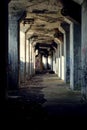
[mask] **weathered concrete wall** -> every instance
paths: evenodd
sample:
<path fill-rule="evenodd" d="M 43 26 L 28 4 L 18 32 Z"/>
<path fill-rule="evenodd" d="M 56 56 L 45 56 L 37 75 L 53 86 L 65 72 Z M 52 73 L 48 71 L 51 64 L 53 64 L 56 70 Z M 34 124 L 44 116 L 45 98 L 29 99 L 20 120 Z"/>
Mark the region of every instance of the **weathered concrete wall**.
<path fill-rule="evenodd" d="M 8 45 L 8 58 L 9 62 L 8 60 L 9 67 L 8 74 L 8 88 L 11 89 L 16 89 L 18 86 L 18 23 L 16 18 L 10 19 L 9 17 L 9 27 L 8 25 L 9 29 L 8 34 L 9 34 Z"/>
<path fill-rule="evenodd" d="M 26 65 L 25 67 L 25 55 L 26 57 L 25 52 L 26 54 L 25 47 L 25 33 L 21 31 L 20 32 L 20 83 L 25 81 L 26 77 L 25 74 L 26 74 L 25 69 Z"/>
<path fill-rule="evenodd" d="M 81 54 L 82 68 L 82 86 L 81 84 L 82 88 L 81 86 L 82 90 L 81 89 L 84 98 L 87 98 L 87 1 L 85 0 L 84 1 L 82 5 L 82 34 L 81 32 L 82 36 L 82 40 L 81 49 Z"/>

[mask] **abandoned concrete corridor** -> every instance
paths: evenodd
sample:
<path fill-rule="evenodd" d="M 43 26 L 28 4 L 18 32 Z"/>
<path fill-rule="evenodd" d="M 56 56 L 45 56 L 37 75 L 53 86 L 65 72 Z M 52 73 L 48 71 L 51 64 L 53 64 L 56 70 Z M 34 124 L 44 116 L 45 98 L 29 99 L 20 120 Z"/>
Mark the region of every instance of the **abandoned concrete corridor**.
<path fill-rule="evenodd" d="M 44 120 L 51 119 L 55 119 L 60 116 L 87 116 L 87 0 L 7 0 L 3 0 L 4 9 L 1 12 L 1 16 L 3 20 L 0 21 L 3 28 L 1 32 L 0 63 L 0 100 L 4 100 L 1 106 L 2 108 L 4 101 L 6 106 L 4 112 L 6 116 L 5 119 L 17 119 L 21 120 L 28 119 L 33 120 L 40 119 Z"/>

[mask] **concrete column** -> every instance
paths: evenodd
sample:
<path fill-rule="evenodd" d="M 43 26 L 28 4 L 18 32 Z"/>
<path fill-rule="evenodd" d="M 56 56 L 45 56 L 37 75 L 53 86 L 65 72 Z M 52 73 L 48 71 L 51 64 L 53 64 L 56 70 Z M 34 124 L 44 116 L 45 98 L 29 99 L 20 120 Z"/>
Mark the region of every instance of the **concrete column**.
<path fill-rule="evenodd" d="M 30 76 L 32 76 L 32 40 L 30 38 Z"/>
<path fill-rule="evenodd" d="M 56 74 L 56 56 L 54 51 L 53 54 L 53 70 Z"/>
<path fill-rule="evenodd" d="M 49 57 L 44 57 L 46 58 L 46 68 L 47 70 L 48 58 Z"/>
<path fill-rule="evenodd" d="M 72 22 L 70 25 L 70 88 L 74 89 L 74 24 Z"/>
<path fill-rule="evenodd" d="M 81 57 L 82 65 L 81 63 L 82 67 L 82 80 L 81 91 L 84 98 L 87 99 L 87 1 L 85 0 L 84 1 L 82 5 L 82 34 L 81 32 L 82 36 L 82 40 L 81 51 Z"/>
<path fill-rule="evenodd" d="M 62 23 L 61 25 L 65 32 L 64 35 L 64 80 L 66 83 L 70 83 L 70 25 L 67 23 Z"/>
<path fill-rule="evenodd" d="M 56 74 L 58 74 L 58 47 L 56 50 Z"/>
<path fill-rule="evenodd" d="M 33 44 L 32 46 L 32 74 L 34 75 L 35 74 L 34 63 L 35 62 L 34 59 L 35 56 L 34 51 Z"/>
<path fill-rule="evenodd" d="M 60 77 L 62 80 L 62 42 L 60 45 Z"/>
<path fill-rule="evenodd" d="M 79 24 L 74 24 L 74 89 L 76 89 L 79 90 L 77 89 L 81 90 L 81 25 Z"/>
<path fill-rule="evenodd" d="M 67 70 L 66 59 L 66 33 L 64 33 L 64 69 L 65 67 L 64 72 L 64 78 L 65 84 L 67 80 L 66 79 L 67 75 L 65 74 L 67 74 Z"/>
<path fill-rule="evenodd" d="M 30 39 L 28 39 L 28 41 L 29 47 L 28 45 L 29 49 L 29 58 L 28 56 L 29 60 L 29 66 L 28 71 L 29 77 L 30 79 Z"/>
<path fill-rule="evenodd" d="M 48 63 L 51 70 L 52 70 L 52 56 L 48 56 Z"/>
<path fill-rule="evenodd" d="M 25 82 L 26 77 L 25 79 L 26 76 L 25 67 L 26 67 L 25 64 L 26 61 L 24 60 L 26 60 L 25 55 L 26 57 L 25 52 L 26 54 L 25 48 L 26 44 L 25 43 L 25 33 L 21 31 L 20 32 L 20 83 L 23 82 Z"/>
<path fill-rule="evenodd" d="M 26 40 L 26 79 L 30 78 L 29 77 L 29 43 L 27 39 Z"/>
<path fill-rule="evenodd" d="M 64 78 L 64 72 L 65 68 L 64 59 L 65 58 L 64 55 L 64 39 L 62 44 L 61 42 L 62 52 L 62 58 L 61 56 L 62 60 L 61 58 L 62 66 L 62 75 L 61 79 L 64 80 L 65 76 Z"/>
<path fill-rule="evenodd" d="M 34 75 L 35 73 L 35 52 L 33 47 L 33 55 L 34 53 L 33 57 L 34 69 Z"/>
<path fill-rule="evenodd" d="M 58 44 L 58 75 L 60 78 L 60 44 Z"/>
<path fill-rule="evenodd" d="M 59 44 L 58 47 L 58 75 L 62 80 L 62 44 Z"/>
<path fill-rule="evenodd" d="M 72 23 L 70 25 L 70 85 L 71 89 L 75 89 L 79 87 L 80 83 L 80 79 L 81 79 L 79 71 L 79 67 L 81 66 L 79 66 L 80 62 L 80 55 L 81 49 L 80 51 L 81 45 L 81 38 L 80 40 L 81 36 L 81 30 L 80 25 Z"/>
<path fill-rule="evenodd" d="M 42 56 L 42 61 L 45 71 L 47 68 L 47 57 Z"/>
<path fill-rule="evenodd" d="M 43 67 L 42 58 L 42 53 L 40 56 L 40 70 L 43 71 Z M 47 63 L 48 61 L 48 56 L 47 58 Z"/>
<path fill-rule="evenodd" d="M 28 56 L 29 54 L 28 58 L 29 62 L 28 69 L 28 78 L 30 78 L 30 40 L 28 38 Z"/>
<path fill-rule="evenodd" d="M 18 22 L 16 18 L 15 18 L 10 19 L 9 17 L 9 33 L 8 31 L 9 35 L 9 41 L 8 48 L 9 46 L 8 50 L 8 54 L 9 66 L 9 72 L 8 81 L 8 85 L 10 89 L 14 89 L 18 88 L 18 35 L 19 37 L 18 33 L 18 29 L 19 25 L 18 27 Z"/>
<path fill-rule="evenodd" d="M 66 32 L 66 38 L 65 43 L 64 43 L 66 47 L 65 48 L 65 54 L 66 62 L 65 60 L 66 64 L 66 82 L 69 83 L 70 83 L 70 27 L 71 26 L 67 25 L 67 30 L 65 30 Z"/>

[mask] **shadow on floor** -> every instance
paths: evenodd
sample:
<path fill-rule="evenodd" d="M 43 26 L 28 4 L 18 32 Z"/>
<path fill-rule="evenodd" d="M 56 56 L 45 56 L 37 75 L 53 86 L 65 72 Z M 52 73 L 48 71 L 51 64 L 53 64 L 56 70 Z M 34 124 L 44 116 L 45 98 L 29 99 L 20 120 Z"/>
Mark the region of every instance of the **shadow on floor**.
<path fill-rule="evenodd" d="M 87 104 L 74 104 L 76 105 L 70 104 L 56 104 L 58 105 L 54 104 L 55 105 L 51 104 L 47 105 L 49 106 L 43 107 L 43 103 L 47 101 L 45 100 L 43 95 L 40 94 L 38 97 L 34 93 L 30 95 L 29 94 L 29 98 L 28 96 L 26 100 L 26 97 L 21 97 L 19 96 L 15 98 L 8 98 L 8 101 L 7 99 L 4 111 L 4 114 L 5 118 L 4 119 L 8 121 L 12 121 L 10 120 L 16 121 L 16 120 L 20 121 L 23 120 L 21 121 L 27 120 L 33 122 L 31 121 L 37 122 L 35 121 L 40 121 L 44 122 L 49 121 L 56 121 L 60 120 L 65 121 L 63 120 L 68 121 L 73 118 L 74 118 L 74 121 L 78 119 L 78 118 L 82 120 L 85 119 L 87 119 Z"/>

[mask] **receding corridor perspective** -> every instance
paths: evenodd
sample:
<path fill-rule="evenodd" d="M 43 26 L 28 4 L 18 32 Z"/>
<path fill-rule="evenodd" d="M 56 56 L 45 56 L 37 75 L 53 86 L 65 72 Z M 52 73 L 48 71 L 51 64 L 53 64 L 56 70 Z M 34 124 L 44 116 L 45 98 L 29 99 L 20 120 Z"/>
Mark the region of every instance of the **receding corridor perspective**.
<path fill-rule="evenodd" d="M 5 13 L 2 15 L 6 25 L 0 24 L 4 26 L 5 34 L 1 33 L 1 43 L 2 49 L 1 47 L 0 72 L 0 92 L 1 98 L 2 100 L 4 95 L 5 106 L 3 110 L 5 114 L 5 120 L 16 120 L 42 120 L 46 121 L 47 120 L 56 119 L 60 117 L 75 116 L 83 118 L 87 116 L 87 0 L 8 0 L 8 2 L 3 3 L 5 8 Z M 2 74 L 3 71 L 4 77 Z"/>

